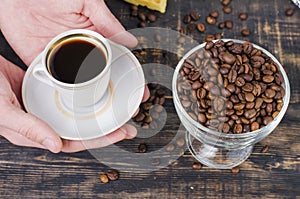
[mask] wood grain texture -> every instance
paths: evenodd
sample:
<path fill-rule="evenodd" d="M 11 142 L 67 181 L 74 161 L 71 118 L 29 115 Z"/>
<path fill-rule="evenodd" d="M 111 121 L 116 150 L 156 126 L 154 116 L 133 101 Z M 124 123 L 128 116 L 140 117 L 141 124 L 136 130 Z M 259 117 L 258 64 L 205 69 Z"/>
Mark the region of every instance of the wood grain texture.
<path fill-rule="evenodd" d="M 294 16 L 288 18 L 283 14 L 286 8 L 296 8 L 293 4 L 286 0 L 263 1 L 255 0 L 232 1 L 233 14 L 223 14 L 221 3 L 217 0 L 169 0 L 166 14 L 155 13 L 158 18 L 157 22 L 148 25 L 152 27 L 162 27 L 177 30 L 182 26 L 182 17 L 192 10 L 197 10 L 201 15 L 200 21 L 203 22 L 211 10 L 218 10 L 220 14 L 218 21 L 229 19 L 234 20 L 234 27 L 231 31 L 226 29 L 220 30 L 214 26 L 207 26 L 207 30 L 204 35 L 196 31 L 192 35 L 194 39 L 201 43 L 206 34 L 222 33 L 225 38 L 231 38 L 247 40 L 260 45 L 273 53 L 286 68 L 291 85 L 291 99 L 289 108 L 283 120 L 273 133 L 256 145 L 252 154 L 241 166 L 241 172 L 233 175 L 230 170 L 222 170 L 212 169 L 204 166 L 201 170 L 192 170 L 192 165 L 195 160 L 187 150 L 183 154 L 184 148 L 177 147 L 173 153 L 169 153 L 163 149 L 168 143 L 172 143 L 175 135 L 184 136 L 184 131 L 180 130 L 180 123 L 174 108 L 170 91 L 166 92 L 168 96 L 164 106 L 167 113 L 166 122 L 160 132 L 149 138 L 139 138 L 124 141 L 113 146 L 90 152 L 86 151 L 72 154 L 53 154 L 43 150 L 13 146 L 4 139 L 0 137 L 0 198 L 146 198 L 176 198 L 180 199 L 189 198 L 300 198 L 300 113 L 300 83 L 299 79 L 300 69 L 300 9 L 296 10 Z M 108 0 L 107 4 L 116 16 L 128 30 L 137 28 L 138 19 L 130 17 L 129 5 L 119 0 Z M 120 167 L 120 180 L 105 184 L 101 184 L 98 178 L 100 173 L 106 171 L 111 168 Z M 158 60 L 174 69 L 177 63 L 177 57 L 164 57 L 158 53 L 154 54 L 148 53 L 145 59 L 145 63 Z M 14 62 L 20 63 L 1 35 L 0 44 L 0 52 Z M 151 165 L 151 161 L 157 158 L 161 160 L 168 159 L 175 159 L 167 166 L 163 167 L 152 165 L 155 171 L 149 172 L 140 165 L 147 164 Z M 137 145 L 144 141 L 149 147 L 149 154 L 144 156 L 137 153 Z M 252 33 L 249 37 L 242 37 L 240 32 L 243 27 L 248 27 Z M 241 12 L 247 12 L 249 16 L 247 21 L 240 21 L 237 16 Z M 267 153 L 260 152 L 264 145 L 271 145 Z M 158 72 L 158 76 L 163 78 L 167 75 Z M 95 153 L 99 155 L 100 161 L 94 158 Z M 147 9 L 141 7 L 141 11 L 147 13 Z M 162 150 L 159 155 L 154 152 Z M 127 154 L 132 153 L 132 158 Z"/>

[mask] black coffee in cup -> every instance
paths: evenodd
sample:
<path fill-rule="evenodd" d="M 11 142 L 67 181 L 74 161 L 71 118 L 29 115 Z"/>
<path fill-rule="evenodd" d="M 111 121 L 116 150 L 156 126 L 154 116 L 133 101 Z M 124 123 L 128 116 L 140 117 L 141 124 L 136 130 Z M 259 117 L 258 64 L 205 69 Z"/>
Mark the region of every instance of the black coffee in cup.
<path fill-rule="evenodd" d="M 49 71 L 53 77 L 59 81 L 66 83 L 73 84 L 83 83 L 92 79 L 99 75 L 103 71 L 107 64 L 106 55 L 102 47 L 95 44 L 87 39 L 79 37 L 75 37 L 70 39 L 66 40 L 54 45 L 53 49 L 49 52 L 47 63 Z"/>

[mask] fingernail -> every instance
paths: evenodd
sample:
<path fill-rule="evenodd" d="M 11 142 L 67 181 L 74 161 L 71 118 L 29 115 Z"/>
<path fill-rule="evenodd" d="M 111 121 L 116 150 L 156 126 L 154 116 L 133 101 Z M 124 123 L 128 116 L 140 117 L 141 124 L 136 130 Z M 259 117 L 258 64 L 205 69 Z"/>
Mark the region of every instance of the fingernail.
<path fill-rule="evenodd" d="M 56 152 L 57 150 L 57 148 L 55 142 L 48 138 L 47 138 L 43 141 L 42 145 L 52 152 Z"/>

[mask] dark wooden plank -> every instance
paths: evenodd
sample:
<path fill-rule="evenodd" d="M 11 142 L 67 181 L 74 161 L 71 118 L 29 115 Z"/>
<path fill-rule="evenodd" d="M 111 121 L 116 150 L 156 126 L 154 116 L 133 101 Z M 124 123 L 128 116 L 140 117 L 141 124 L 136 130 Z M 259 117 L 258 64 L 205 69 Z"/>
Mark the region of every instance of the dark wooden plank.
<path fill-rule="evenodd" d="M 128 140 L 90 153 L 86 151 L 72 154 L 53 154 L 43 150 L 13 146 L 4 139 L 0 137 L 0 198 L 181 198 L 300 198 L 300 140 L 299 136 L 300 126 L 300 83 L 298 75 L 300 71 L 300 9 L 296 10 L 294 16 L 287 18 L 284 14 L 285 8 L 296 7 L 288 1 L 282 0 L 267 1 L 253 0 L 234 1 L 230 4 L 233 8 L 233 14 L 227 15 L 221 12 L 222 7 L 218 0 L 209 1 L 189 0 L 169 0 L 167 14 L 154 13 L 158 16 L 158 21 L 148 25 L 152 27 L 160 27 L 178 30 L 182 25 L 182 17 L 193 9 L 201 13 L 201 22 L 205 22 L 205 17 L 214 9 L 219 10 L 220 16 L 219 21 L 230 19 L 234 21 L 234 27 L 231 31 L 226 29 L 220 30 L 214 26 L 207 26 L 207 30 L 204 35 L 196 31 L 192 35 L 194 39 L 200 43 L 204 40 L 205 34 L 223 33 L 224 38 L 231 38 L 248 40 L 264 47 L 274 54 L 287 69 L 292 89 L 290 106 L 283 120 L 274 132 L 255 146 L 250 158 L 241 165 L 241 172 L 235 175 L 229 170 L 220 170 L 203 167 L 200 171 L 191 169 L 192 164 L 195 160 L 189 152 L 178 146 L 171 154 L 164 150 L 165 146 L 178 136 L 184 136 L 184 132 L 180 127 L 180 122 L 177 116 L 172 102 L 171 91 L 167 91 L 167 100 L 164 106 L 167 114 L 167 118 L 160 132 L 154 133 L 150 138 L 143 138 L 144 134 L 133 140 Z M 113 12 L 129 30 L 136 28 L 139 20 L 130 16 L 129 5 L 119 0 L 106 1 Z M 158 52 L 145 54 L 144 63 L 155 62 L 159 61 L 173 69 L 177 63 L 177 56 L 165 57 Z M 98 178 L 100 173 L 106 171 L 111 168 L 120 168 L 120 180 L 106 184 L 101 184 Z M 0 42 L 0 52 L 16 63 L 20 61 L 13 53 L 2 38 Z M 149 153 L 143 155 L 137 153 L 137 145 L 143 141 L 148 145 Z M 160 80 L 170 85 L 171 75 L 167 75 L 162 71 L 158 71 L 157 75 Z M 244 27 L 248 27 L 252 33 L 249 37 L 241 37 L 240 30 Z M 248 21 L 240 21 L 237 16 L 241 12 L 247 12 L 249 16 Z M 269 152 L 262 154 L 261 150 L 265 144 L 270 145 Z M 159 158 L 161 163 L 156 166 L 151 164 L 152 158 Z M 167 166 L 160 168 L 167 160 L 174 160 Z M 97 160 L 92 154 L 97 153 L 101 160 Z M 142 12 L 148 13 L 148 9 L 140 8 Z M 150 173 L 147 168 L 154 169 Z M 149 70 L 145 65 L 145 71 Z"/>

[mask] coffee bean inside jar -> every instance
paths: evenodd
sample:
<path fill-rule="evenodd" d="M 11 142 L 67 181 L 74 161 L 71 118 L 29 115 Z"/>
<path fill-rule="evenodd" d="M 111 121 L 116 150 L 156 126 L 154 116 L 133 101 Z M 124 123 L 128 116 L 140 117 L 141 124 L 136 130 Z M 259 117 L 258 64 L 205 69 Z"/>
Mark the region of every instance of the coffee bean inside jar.
<path fill-rule="evenodd" d="M 182 106 L 192 119 L 209 128 L 223 133 L 236 134 L 244 133 L 257 130 L 267 125 L 274 120 L 281 110 L 283 106 L 283 98 L 286 94 L 282 84 L 284 80 L 278 65 L 267 55 L 260 49 L 255 48 L 253 44 L 248 42 L 241 43 L 219 40 L 215 42 L 207 42 L 205 46 L 196 51 L 185 60 L 179 72 L 177 83 L 177 93 Z"/>

